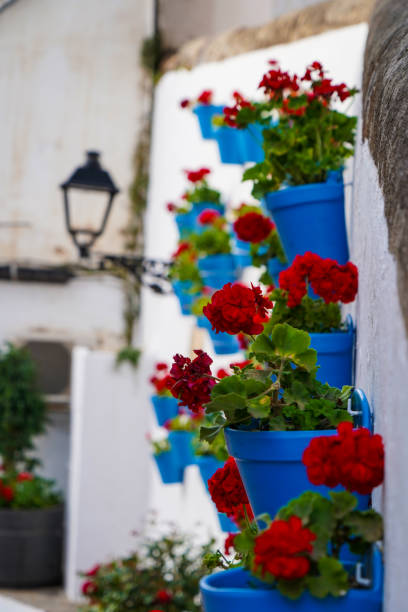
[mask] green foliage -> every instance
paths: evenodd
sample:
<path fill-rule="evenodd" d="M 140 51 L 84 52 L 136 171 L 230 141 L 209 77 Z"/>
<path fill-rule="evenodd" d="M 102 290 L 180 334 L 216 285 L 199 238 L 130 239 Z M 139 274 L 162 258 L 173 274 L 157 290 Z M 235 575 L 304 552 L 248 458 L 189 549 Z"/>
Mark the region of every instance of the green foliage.
<path fill-rule="evenodd" d="M 83 573 L 84 580 L 93 582 L 94 592 L 87 597 L 88 603 L 81 608 L 82 612 L 149 612 L 156 608 L 168 612 L 201 612 L 199 593 L 199 580 L 209 572 L 202 564 L 201 556 L 210 555 L 214 540 L 199 546 L 189 537 L 173 531 L 171 533 L 155 538 L 144 538 L 138 545 L 136 553 L 128 557 L 115 560 L 98 568 L 94 575 L 88 577 Z M 157 597 L 158 591 L 165 591 L 170 597 L 169 603 L 160 603 Z"/>
<path fill-rule="evenodd" d="M 203 308 L 211 301 L 211 297 L 203 295 L 203 296 L 198 297 L 193 303 L 193 304 L 191 308 L 191 313 L 196 316 L 198 317 L 203 315 Z"/>
<path fill-rule="evenodd" d="M 221 200 L 221 193 L 214 189 L 210 188 L 206 181 L 203 180 L 195 184 L 194 188 L 186 192 L 186 200 L 192 204 L 196 204 L 206 202 L 217 204 L 220 204 Z"/>
<path fill-rule="evenodd" d="M 116 368 L 124 363 L 128 363 L 128 364 L 135 369 L 137 368 L 141 354 L 141 350 L 131 346 L 126 346 L 119 350 L 116 356 L 116 362 L 115 360 Z"/>
<path fill-rule="evenodd" d="M 218 427 L 217 429 L 218 433 L 214 439 L 211 442 L 207 440 L 200 440 L 197 438 L 193 441 L 194 451 L 195 455 L 200 456 L 212 456 L 219 460 L 224 462 L 228 459 L 229 455 L 227 450 L 223 431 L 218 431 Z"/>
<path fill-rule="evenodd" d="M 161 60 L 163 53 L 163 46 L 161 33 L 158 31 L 150 37 L 144 39 L 141 46 L 140 53 L 140 62 L 144 69 L 152 75 L 152 78 L 155 78 L 159 70 Z"/>
<path fill-rule="evenodd" d="M 197 289 L 202 286 L 202 281 L 200 273 L 195 260 L 186 254 L 183 253 L 173 261 L 172 265 L 169 271 L 169 278 L 173 280 L 186 281 L 191 281 L 195 286 L 192 287 L 191 292 L 195 293 Z"/>
<path fill-rule="evenodd" d="M 250 356 L 254 358 L 258 365 L 251 364 L 242 369 L 236 368 L 233 375 L 223 378 L 213 387 L 210 402 L 206 404 L 206 412 L 213 420 L 212 425 L 202 427 L 200 433 L 201 440 L 213 440 L 224 427 L 249 426 L 253 429 L 268 430 L 322 430 L 335 428 L 339 422 L 353 420 L 347 411 L 347 401 L 351 391 L 350 387 L 339 389 L 333 388 L 316 380 L 316 351 L 310 348 L 310 337 L 308 333 L 285 324 L 276 324 L 270 337 L 265 333 L 258 335 L 250 347 Z"/>
<path fill-rule="evenodd" d="M 10 487 L 13 492 L 12 500 L 8 501 L 4 496 L 0 495 L 0 508 L 23 509 L 28 509 L 43 508 L 53 506 L 62 503 L 62 497 L 60 493 L 55 491 L 55 482 L 38 476 L 30 475 L 32 479 L 18 480 L 18 473 L 10 473 L 2 475 L 1 480 L 2 486 Z"/>
<path fill-rule="evenodd" d="M 164 438 L 165 439 L 157 440 L 151 440 L 151 442 L 153 450 L 153 454 L 157 456 L 163 453 L 169 452 L 171 449 L 171 445 L 168 439 Z"/>
<path fill-rule="evenodd" d="M 34 436 L 44 432 L 46 424 L 46 407 L 43 399 L 36 386 L 36 375 L 34 363 L 27 350 L 8 344 L 6 349 L 0 352 L 0 452 L 5 470 L 16 470 L 17 463 L 29 461 L 25 454 L 34 448 L 33 443 Z"/>
<path fill-rule="evenodd" d="M 265 160 L 249 168 L 244 172 L 243 179 L 254 181 L 253 195 L 260 200 L 266 193 L 277 190 L 285 183 L 291 186 L 322 182 L 326 180 L 328 172 L 341 169 L 346 159 L 353 155 L 357 119 L 323 106 L 318 100 L 308 103 L 306 95 L 302 95 L 296 98 L 296 104 L 307 107 L 305 112 L 302 116 L 290 115 L 281 115 L 279 124 L 267 126 L 263 133 L 263 148 L 265 152 Z M 264 107 L 273 106 L 273 102 L 266 102 Z"/>
<path fill-rule="evenodd" d="M 269 260 L 277 257 L 281 263 L 285 264 L 287 260 L 278 234 L 276 230 L 273 230 L 265 241 L 258 243 L 251 244 L 250 253 L 252 260 L 252 266 L 260 268 L 258 267 L 266 266 Z M 268 276 L 268 278 L 264 278 L 261 282 L 265 284 L 273 284 L 273 279 Z"/>
<path fill-rule="evenodd" d="M 266 331 L 270 332 L 277 323 L 286 323 L 296 328 L 304 330 L 310 333 L 329 333 L 333 331 L 340 331 L 345 329 L 341 319 L 341 311 L 338 303 L 330 303 L 326 304 L 322 298 L 313 299 L 307 295 L 303 297 L 301 303 L 297 306 L 290 308 L 287 305 L 287 292 L 281 289 L 276 289 L 270 294 L 270 299 L 275 302 L 271 317 L 266 327 Z"/>
<path fill-rule="evenodd" d="M 168 420 L 168 431 L 180 431 L 197 432 L 199 425 L 199 421 L 193 418 L 186 414 L 180 414 L 173 418 Z"/>
<path fill-rule="evenodd" d="M 201 257 L 202 256 L 222 254 L 227 254 L 231 253 L 230 234 L 223 229 L 215 227 L 210 227 L 199 234 L 190 234 L 190 240 Z"/>

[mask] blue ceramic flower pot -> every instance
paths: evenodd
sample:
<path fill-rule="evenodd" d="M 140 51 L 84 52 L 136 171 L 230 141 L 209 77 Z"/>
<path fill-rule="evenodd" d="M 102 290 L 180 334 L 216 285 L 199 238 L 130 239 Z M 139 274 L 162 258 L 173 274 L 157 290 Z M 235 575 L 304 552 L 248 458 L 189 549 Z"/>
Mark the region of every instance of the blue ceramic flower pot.
<path fill-rule="evenodd" d="M 241 268 L 248 267 L 252 265 L 252 258 L 250 254 L 250 250 L 251 244 L 238 239 L 239 238 L 234 238 L 234 252 L 233 254 L 235 262 L 236 267 Z"/>
<path fill-rule="evenodd" d="M 267 265 L 268 271 L 273 280 L 275 285 L 279 287 L 279 275 L 281 271 L 285 270 L 288 266 L 287 262 L 283 264 L 277 257 L 276 257 L 269 260 Z"/>
<path fill-rule="evenodd" d="M 240 164 L 244 163 L 244 153 L 243 130 L 226 126 L 218 127 L 215 131 L 215 136 L 218 146 L 221 162 L 227 164 Z"/>
<path fill-rule="evenodd" d="M 265 199 L 266 205 L 274 220 L 286 255 L 291 264 L 296 255 L 301 255 L 308 251 L 319 254 L 322 258 L 331 258 L 336 260 L 341 264 L 345 264 L 349 258 L 344 209 L 344 186 L 342 180 L 336 182 L 331 175 L 326 183 L 318 183 L 286 188 L 266 194 Z"/>
<path fill-rule="evenodd" d="M 347 331 L 334 332 L 328 333 L 310 333 L 311 343 L 310 347 L 317 351 L 317 364 L 319 367 L 317 374 L 317 379 L 332 386 L 340 388 L 345 385 L 352 385 L 353 381 L 353 351 L 355 334 L 352 324 L 349 324 Z"/>
<path fill-rule="evenodd" d="M 169 450 L 171 451 L 166 451 L 157 455 L 153 455 L 154 459 L 159 471 L 161 479 L 164 484 L 168 484 L 179 483 L 183 482 L 183 468 L 179 464 L 177 460 L 176 455 L 173 449 Z"/>
<path fill-rule="evenodd" d="M 211 255 L 199 258 L 197 263 L 201 274 L 204 285 L 216 290 L 221 288 L 228 283 L 234 283 L 236 280 L 236 269 L 233 254 L 221 254 L 219 255 Z"/>
<path fill-rule="evenodd" d="M 192 442 L 194 436 L 194 432 L 184 431 L 170 431 L 168 437 L 171 446 L 174 451 L 176 460 L 179 466 L 183 469 L 188 466 L 196 463 L 196 457 L 194 453 Z"/>
<path fill-rule="evenodd" d="M 225 355 L 237 353 L 241 350 L 237 339 L 235 335 L 232 335 L 225 332 L 220 332 L 218 333 L 211 328 L 211 325 L 208 330 L 210 336 L 214 351 L 218 355 Z"/>
<path fill-rule="evenodd" d="M 186 213 L 180 213 L 175 215 L 175 220 L 178 230 L 179 234 L 181 238 L 186 238 L 190 233 L 194 231 L 195 225 L 195 220 L 190 211 Z"/>
<path fill-rule="evenodd" d="M 208 481 L 218 469 L 222 468 L 224 464 L 223 462 L 218 460 L 212 456 L 201 456 L 197 458 L 197 464 L 199 468 L 200 474 L 207 491 L 208 493 Z M 224 532 L 234 533 L 238 531 L 238 529 L 234 522 L 224 513 L 217 513 L 221 529 Z"/>
<path fill-rule="evenodd" d="M 211 105 L 213 104 L 205 105 L 201 104 L 196 106 L 193 110 L 194 114 L 196 115 L 198 120 L 202 138 L 205 139 L 211 139 L 215 138 L 215 131 L 214 127 L 212 123 L 212 118 L 216 115 L 222 115 L 224 106 L 220 105 Z"/>
<path fill-rule="evenodd" d="M 372 585 L 368 588 L 352 589 L 343 597 L 335 598 L 331 596 L 321 599 L 315 598 L 308 593 L 304 593 L 298 600 L 291 600 L 284 597 L 275 589 L 252 578 L 245 569 L 236 569 L 221 571 L 205 577 L 200 582 L 200 590 L 205 612 L 247 612 L 251 610 L 259 612 L 381 612 L 383 596 L 383 566 L 380 552 L 375 547 L 370 564 L 369 573 L 372 577 Z"/>
<path fill-rule="evenodd" d="M 324 486 L 314 486 L 309 482 L 306 469 L 302 461 L 302 454 L 312 439 L 317 437 L 335 435 L 337 430 L 311 431 L 248 431 L 226 428 L 225 435 L 228 451 L 235 459 L 247 493 L 250 503 L 255 515 L 267 512 L 271 517 L 275 516 L 280 508 L 307 490 L 313 490 L 327 496 L 331 489 Z M 369 405 L 362 390 L 353 393 L 352 404 L 355 410 L 363 410 L 362 423 L 365 427 L 368 420 Z M 370 496 L 358 496 L 360 509 L 368 508 L 370 501 Z M 335 490 L 343 490 L 340 486 Z"/>
<path fill-rule="evenodd" d="M 265 154 L 262 147 L 263 139 L 263 131 L 265 128 L 259 124 L 249 124 L 247 128 L 242 130 L 243 148 L 243 158 L 244 162 L 253 162 L 258 163 L 264 161 Z"/>
<path fill-rule="evenodd" d="M 181 312 L 184 315 L 191 315 L 191 308 L 192 304 L 198 296 L 198 293 L 191 293 L 191 289 L 193 285 L 191 281 L 173 281 L 173 290 L 179 301 Z"/>
<path fill-rule="evenodd" d="M 163 426 L 168 420 L 173 418 L 177 416 L 179 410 L 178 405 L 178 401 L 175 397 L 167 396 L 152 395 L 151 399 L 154 409 L 158 425 Z"/>

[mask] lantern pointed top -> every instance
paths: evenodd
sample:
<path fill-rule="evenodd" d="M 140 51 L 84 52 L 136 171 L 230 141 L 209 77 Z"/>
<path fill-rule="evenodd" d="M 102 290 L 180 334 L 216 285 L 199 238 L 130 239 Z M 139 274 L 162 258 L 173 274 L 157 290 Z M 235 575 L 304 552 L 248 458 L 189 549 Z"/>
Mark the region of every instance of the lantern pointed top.
<path fill-rule="evenodd" d="M 72 188 L 87 190 L 93 190 L 104 191 L 113 194 L 117 194 L 119 191 L 109 173 L 101 167 L 99 159 L 100 154 L 96 151 L 87 151 L 87 156 L 85 164 L 77 168 L 72 174 L 60 187 L 65 190 Z"/>

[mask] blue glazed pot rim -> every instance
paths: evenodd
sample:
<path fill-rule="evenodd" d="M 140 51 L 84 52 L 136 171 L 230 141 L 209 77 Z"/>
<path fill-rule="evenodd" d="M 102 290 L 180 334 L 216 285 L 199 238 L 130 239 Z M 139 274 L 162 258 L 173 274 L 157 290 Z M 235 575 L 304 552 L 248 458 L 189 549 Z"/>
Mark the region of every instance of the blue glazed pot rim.
<path fill-rule="evenodd" d="M 344 197 L 344 183 L 328 182 L 316 183 L 285 188 L 274 192 L 266 193 L 265 198 L 267 208 L 272 212 L 280 209 L 308 204 L 323 202 L 327 204 L 339 205 L 343 205 Z"/>
<path fill-rule="evenodd" d="M 193 113 L 197 114 L 201 114 L 205 112 L 206 111 L 212 114 L 216 114 L 216 113 L 220 112 L 221 115 L 225 106 L 226 105 L 202 104 L 197 104 L 193 109 Z"/>

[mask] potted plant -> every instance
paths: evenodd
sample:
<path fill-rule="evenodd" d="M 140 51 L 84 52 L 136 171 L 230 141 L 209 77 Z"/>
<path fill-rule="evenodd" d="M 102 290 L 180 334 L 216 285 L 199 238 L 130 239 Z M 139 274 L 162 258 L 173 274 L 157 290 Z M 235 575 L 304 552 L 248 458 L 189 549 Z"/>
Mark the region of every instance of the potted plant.
<path fill-rule="evenodd" d="M 153 457 L 157 467 L 163 484 L 183 483 L 183 473 L 184 475 L 183 466 L 178 462 L 178 457 L 172 448 L 168 438 L 154 440 L 148 435 L 148 439 L 152 446 L 153 452 Z"/>
<path fill-rule="evenodd" d="M 197 317 L 197 326 L 200 328 L 206 329 L 210 337 L 214 352 L 218 355 L 222 355 L 233 354 L 239 352 L 241 347 L 237 337 L 226 333 L 216 333 L 212 328 L 207 318 L 203 314 L 203 308 L 211 301 L 211 295 L 208 293 L 197 298 L 193 303 L 191 309 L 192 314 Z M 203 290 L 204 292 L 207 288 L 205 286 Z"/>
<path fill-rule="evenodd" d="M 225 283 L 236 281 L 236 272 L 234 258 L 231 251 L 231 237 L 227 227 L 226 220 L 216 211 L 206 209 L 201 212 L 198 218 L 199 224 L 205 228 L 201 233 L 191 235 L 190 238 L 192 244 L 198 255 L 197 263 L 204 285 L 213 289 L 220 289 Z"/>
<path fill-rule="evenodd" d="M 190 315 L 192 303 L 199 294 L 202 286 L 202 279 L 197 264 L 198 254 L 191 242 L 185 240 L 180 242 L 177 249 L 171 256 L 172 262 L 169 272 L 169 278 L 171 279 L 174 292 L 179 301 L 181 312 L 184 315 Z"/>
<path fill-rule="evenodd" d="M 287 265 L 286 258 L 275 226 L 270 219 L 257 211 L 252 210 L 239 215 L 233 226 L 234 231 L 240 243 L 246 244 L 250 246 L 249 253 L 251 265 L 264 268 L 263 272 L 259 280 L 266 285 L 276 282 L 276 278 L 279 274 Z"/>
<path fill-rule="evenodd" d="M 352 374 L 354 339 L 355 334 L 350 316 L 343 322 L 339 302 L 346 304 L 354 301 L 358 287 L 358 269 L 352 262 L 342 265 L 331 259 L 323 259 L 316 254 L 309 252 L 301 256 L 297 256 L 290 267 L 280 273 L 279 280 L 280 288 L 274 289 L 269 297 L 274 303 L 271 317 L 265 331 L 270 332 L 277 323 L 286 323 L 309 332 L 311 340 L 311 347 L 317 351 L 317 362 L 319 366 L 317 378 L 321 381 L 337 387 L 353 384 Z M 312 291 L 312 296 L 308 295 L 308 291 Z"/>
<path fill-rule="evenodd" d="M 223 105 L 213 105 L 213 94 L 212 90 L 204 90 L 195 100 L 183 99 L 180 103 L 181 108 L 186 109 L 192 109 L 198 120 L 201 133 L 203 139 L 211 139 L 215 138 L 214 127 L 212 121 L 214 115 L 222 113 L 223 109 Z"/>
<path fill-rule="evenodd" d="M 250 110 L 250 120 L 270 121 L 271 116 L 278 115 L 279 122 L 265 126 L 263 137 L 264 160 L 245 171 L 243 179 L 254 181 L 253 194 L 257 199 L 263 197 L 276 225 L 287 257 L 290 263 L 297 254 L 313 251 L 324 257 L 331 257 L 344 264 L 348 259 L 348 249 L 344 213 L 344 188 L 342 180 L 342 170 L 346 159 L 353 155 L 353 149 L 357 119 L 332 108 L 334 104 L 344 102 L 356 93 L 356 89 L 348 89 L 344 83 L 334 84 L 318 61 L 312 63 L 301 78 L 284 71 L 273 60 L 271 69 L 263 76 L 260 85 L 267 99 Z"/>
<path fill-rule="evenodd" d="M 199 581 L 206 571 L 202 564 L 202 556 L 211 550 L 214 541 L 210 540 L 199 544 L 190 536 L 168 528 L 157 533 L 157 527 L 154 523 L 150 528 L 149 535 L 143 534 L 137 541 L 137 549 L 135 553 L 94 566 L 81 574 L 84 580 L 82 590 L 87 602 L 81 608 L 82 612 L 101 612 L 130 610 L 140 612 L 154 612 L 154 610 L 164 612 L 202 612 L 199 600 Z"/>
<path fill-rule="evenodd" d="M 224 428 L 229 453 L 236 459 L 252 508 L 256 514 L 267 510 L 273 517 L 280 506 L 306 489 L 308 484 L 301 462 L 303 452 L 311 439 L 321 434 L 332 435 L 339 422 L 354 419 L 347 409 L 351 393 L 351 387 L 333 388 L 316 380 L 316 351 L 310 347 L 310 335 L 285 323 L 274 325 L 271 335 L 263 333 L 268 311 L 273 303 L 263 295 L 259 287 L 248 288 L 241 285 L 227 285 L 214 294 L 211 301 L 203 310 L 215 330 L 236 334 L 242 332 L 254 337 L 248 350 L 254 361 L 243 368 L 235 367 L 233 375 L 218 379 L 212 376 L 210 366 L 211 360 L 202 355 L 200 362 L 207 367 L 183 368 L 171 372 L 176 382 L 172 388 L 173 395 L 184 398 L 184 403 L 194 410 L 204 405 L 206 413 L 214 419 L 213 426 L 201 427 L 201 438 L 211 440 Z M 264 482 L 280 483 L 275 487 L 265 487 Z M 367 505 L 369 501 L 366 497 L 360 503 Z"/>
<path fill-rule="evenodd" d="M 163 362 L 160 362 L 155 365 L 155 371 L 150 380 L 155 390 L 155 394 L 150 397 L 155 411 L 157 421 L 159 426 L 163 426 L 168 420 L 177 416 L 178 412 L 178 406 L 177 399 L 173 397 L 169 388 L 169 383 L 171 383 L 171 378 L 169 374 L 169 368 L 167 364 Z"/>
<path fill-rule="evenodd" d="M 34 448 L 33 438 L 45 431 L 47 417 L 45 403 L 36 386 L 36 376 L 33 361 L 25 349 L 9 344 L 0 354 L 0 453 L 2 464 L 0 475 L 0 586 L 24 588 L 61 583 L 62 573 L 63 508 L 61 495 L 56 491 L 53 482 L 37 475 L 34 471 L 39 462 L 31 457 L 30 453 Z"/>
<path fill-rule="evenodd" d="M 384 480 L 384 451 L 381 436 L 371 435 L 368 429 L 354 430 L 350 422 L 340 424 L 337 436 L 315 438 L 305 451 L 304 458 L 311 481 L 325 483 L 332 487 L 339 483 L 343 484 L 346 490 L 341 492 L 333 492 L 327 497 L 308 490 L 281 508 L 273 520 L 265 513 L 257 519 L 263 523 L 262 528 L 248 517 L 242 532 L 228 539 L 228 553 L 232 547 L 236 553 L 231 561 L 219 552 L 204 557 L 209 568 L 220 566 L 229 571 L 202 580 L 201 588 L 206 612 L 219 612 L 223 609 L 246 610 L 250 606 L 260 612 L 298 610 L 302 612 L 319 610 L 380 612 L 382 608 L 382 590 L 383 574 L 381 556 L 378 549 L 372 546 L 383 537 L 382 517 L 372 509 L 362 511 L 357 509 L 358 500 L 350 491 L 369 493 Z M 231 500 L 231 487 L 218 486 L 214 500 L 218 506 Z"/>

